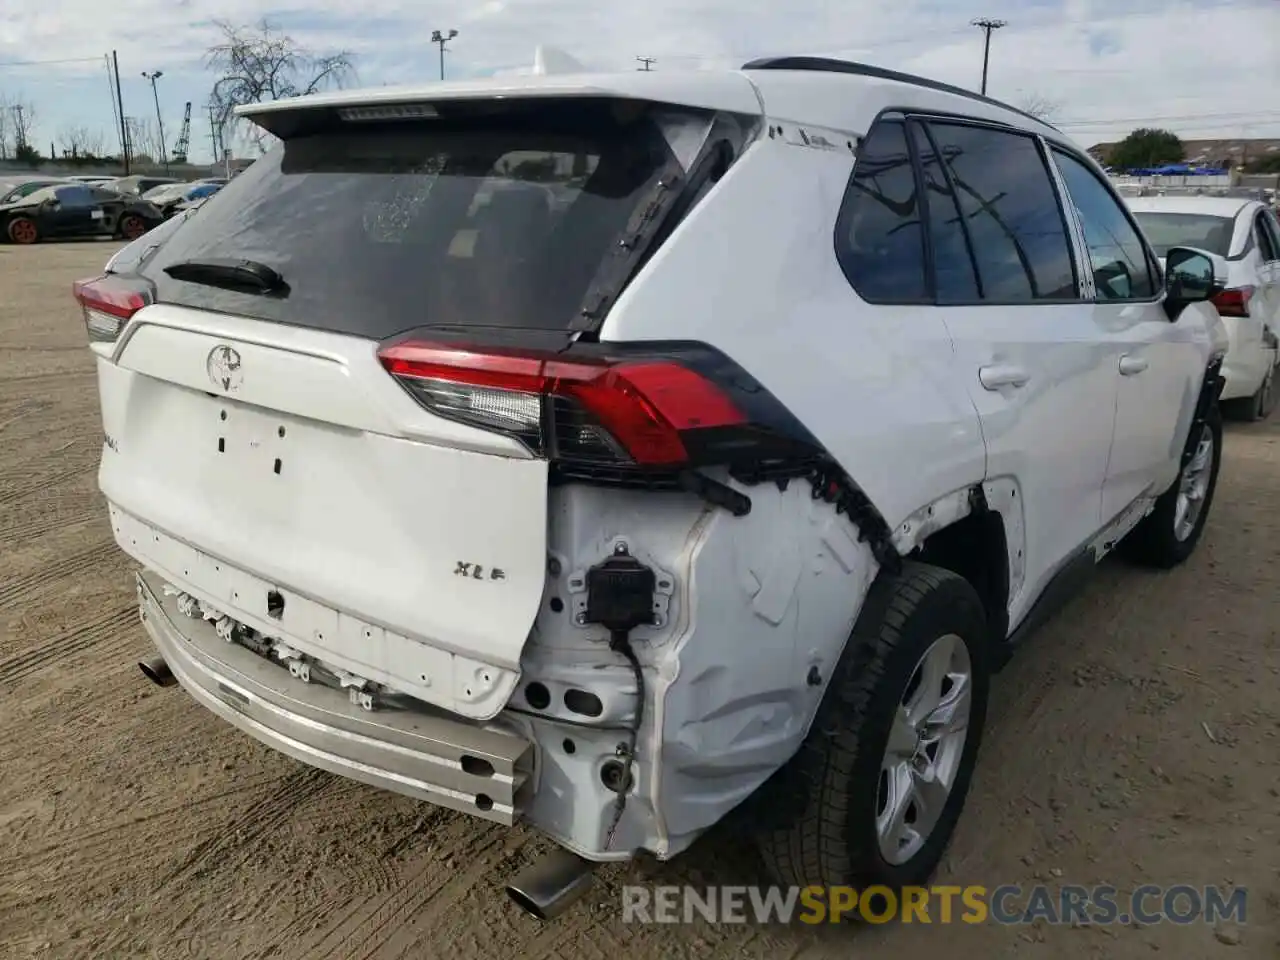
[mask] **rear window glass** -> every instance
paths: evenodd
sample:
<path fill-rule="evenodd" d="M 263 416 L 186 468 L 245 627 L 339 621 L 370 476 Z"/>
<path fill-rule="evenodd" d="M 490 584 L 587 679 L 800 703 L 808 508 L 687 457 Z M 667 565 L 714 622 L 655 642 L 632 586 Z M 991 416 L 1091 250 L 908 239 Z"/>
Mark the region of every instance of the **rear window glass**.
<path fill-rule="evenodd" d="M 551 105 L 514 105 L 488 116 L 377 124 L 351 122 L 285 141 L 220 190 L 147 262 L 143 271 L 157 286 L 161 301 L 379 339 L 421 326 L 568 329 L 607 258 L 614 257 L 634 215 L 651 200 L 659 177 L 676 161 L 660 124 L 643 108 L 593 101 Z M 175 262 L 229 258 L 255 260 L 278 270 L 291 290 L 285 298 L 266 297 L 171 279 L 162 271 Z"/>
<path fill-rule="evenodd" d="M 1135 212 L 1134 216 L 1158 256 L 1165 257 L 1169 249 L 1176 246 L 1195 247 L 1223 257 L 1228 255 L 1235 222 L 1230 218 L 1209 215 L 1169 212 Z"/>

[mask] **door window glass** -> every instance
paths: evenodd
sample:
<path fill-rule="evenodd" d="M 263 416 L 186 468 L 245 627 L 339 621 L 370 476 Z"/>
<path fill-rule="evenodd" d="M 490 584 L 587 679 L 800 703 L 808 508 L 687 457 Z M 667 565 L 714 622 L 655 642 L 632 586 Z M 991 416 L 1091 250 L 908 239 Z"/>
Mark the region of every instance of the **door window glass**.
<path fill-rule="evenodd" d="M 1078 159 L 1062 151 L 1054 150 L 1054 159 L 1063 177 L 1068 193 L 1081 219 L 1098 300 L 1150 299 L 1157 293 L 1151 263 L 1140 234 L 1126 213 L 1122 204 L 1091 169 Z"/>
<path fill-rule="evenodd" d="M 1068 233 L 1048 169 L 1035 139 L 1018 133 L 959 123 L 932 122 L 928 126 L 947 170 L 972 243 L 984 300 L 1005 303 L 1076 299 L 1078 294 Z"/>

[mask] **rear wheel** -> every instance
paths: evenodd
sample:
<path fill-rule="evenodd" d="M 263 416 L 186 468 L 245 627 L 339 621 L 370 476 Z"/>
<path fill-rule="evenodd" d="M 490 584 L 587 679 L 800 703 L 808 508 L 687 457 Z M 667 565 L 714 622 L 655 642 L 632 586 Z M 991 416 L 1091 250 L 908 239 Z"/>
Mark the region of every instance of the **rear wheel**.
<path fill-rule="evenodd" d="M 20 216 L 12 219 L 9 223 L 7 230 L 9 239 L 16 244 L 28 245 L 36 243 L 39 238 L 39 230 L 35 221 L 30 218 Z"/>
<path fill-rule="evenodd" d="M 873 586 L 809 734 L 798 753 L 761 789 L 759 807 L 784 819 L 757 837 L 766 866 L 779 883 L 794 885 L 887 886 L 894 889 L 925 882 L 935 871 L 960 817 L 974 769 L 985 718 L 989 680 L 987 628 L 982 604 L 970 584 L 950 571 L 909 561 L 899 575 L 882 574 Z"/>
<path fill-rule="evenodd" d="M 120 225 L 120 235 L 127 239 L 134 240 L 143 235 L 147 230 L 147 226 L 144 220 L 140 217 L 134 214 L 128 214 L 122 218 Z"/>
<path fill-rule="evenodd" d="M 1133 561 L 1157 568 L 1171 568 L 1184 562 L 1193 552 L 1206 524 L 1215 490 L 1221 461 L 1222 435 L 1222 415 L 1214 404 L 1202 423 L 1194 425 L 1187 442 L 1185 463 L 1171 486 L 1158 498 L 1154 510 L 1119 544 L 1119 551 Z"/>

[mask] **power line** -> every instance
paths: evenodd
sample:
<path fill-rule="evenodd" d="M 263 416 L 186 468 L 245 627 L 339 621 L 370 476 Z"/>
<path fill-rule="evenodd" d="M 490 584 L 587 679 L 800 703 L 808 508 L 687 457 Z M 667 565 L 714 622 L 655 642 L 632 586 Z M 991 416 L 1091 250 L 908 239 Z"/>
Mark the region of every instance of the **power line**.
<path fill-rule="evenodd" d="M 918 45 L 922 42 L 970 35 L 971 26 L 952 27 L 929 31 L 918 31 L 882 38 L 861 38 L 832 43 L 824 42 L 820 50 L 812 49 L 804 51 L 816 56 L 828 51 L 871 49 L 878 50 L 886 46 L 911 44 Z M 759 58 L 780 55 L 780 51 L 775 48 L 754 48 L 745 52 L 730 50 L 723 54 L 663 53 L 663 61 L 691 61 L 700 62 L 712 60 L 746 61 Z M 1072 26 L 1098 27 L 1101 17 L 1078 17 L 1035 21 L 1020 21 L 1014 28 L 1018 33 Z M 1272 10 L 1272 5 L 1234 0 L 1219 0 L 1198 6 L 1195 10 L 1198 14 L 1222 9 L 1251 10 Z M 1166 20 L 1171 16 L 1167 10 L 1130 13 L 1113 19 L 1127 22 L 1155 18 Z M 1096 72 L 1081 69 L 1065 70 L 1041 70 L 1038 66 L 1035 72 L 1072 72 L 1089 73 Z M 1122 72 L 1118 71 L 1095 71 L 1100 72 Z"/>
<path fill-rule="evenodd" d="M 14 67 L 37 66 L 76 63 L 97 63 L 100 57 L 91 57 L 89 58 L 76 58 L 56 59 L 29 61 L 22 61 L 0 62 L 0 68 Z"/>
<path fill-rule="evenodd" d="M 1064 128 L 1072 128 L 1119 125 L 1156 122 L 1188 122 L 1202 120 L 1218 122 L 1227 121 L 1229 125 L 1237 125 L 1251 121 L 1260 124 L 1280 123 L 1280 112 L 1270 111 L 1257 112 L 1228 113 L 1216 112 L 1202 114 L 1150 115 L 1139 117 L 1117 118 L 1103 118 L 1075 121 L 1063 121 L 1055 125 Z"/>

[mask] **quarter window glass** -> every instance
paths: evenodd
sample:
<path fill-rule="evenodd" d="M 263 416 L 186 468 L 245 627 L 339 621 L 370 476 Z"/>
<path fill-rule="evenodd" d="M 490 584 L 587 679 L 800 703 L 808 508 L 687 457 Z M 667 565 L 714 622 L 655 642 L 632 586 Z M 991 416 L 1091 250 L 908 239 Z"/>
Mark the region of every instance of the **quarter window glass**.
<path fill-rule="evenodd" d="M 921 165 L 924 201 L 927 212 L 932 249 L 936 296 L 940 304 L 977 301 L 981 297 L 975 275 L 973 258 L 969 248 L 956 199 L 948 182 L 940 160 L 923 128 L 912 123 L 912 137 Z"/>
<path fill-rule="evenodd" d="M 923 234 L 917 188 L 906 137 L 905 126 L 901 121 L 882 121 L 873 126 L 861 143 L 837 226 L 839 260 L 848 280 L 865 300 L 881 303 L 922 302 L 930 297 L 924 261 Z"/>
<path fill-rule="evenodd" d="M 971 239 L 984 300 L 1007 303 L 1078 298 L 1068 233 L 1047 168 L 1036 142 L 1028 136 L 983 127 L 945 123 L 931 123 L 930 131 L 947 168 Z"/>
<path fill-rule="evenodd" d="M 1141 238 L 1119 202 L 1090 168 L 1073 156 L 1054 150 L 1055 160 L 1061 172 L 1071 199 L 1081 219 L 1098 300 L 1148 299 L 1156 295 L 1150 262 Z"/>

